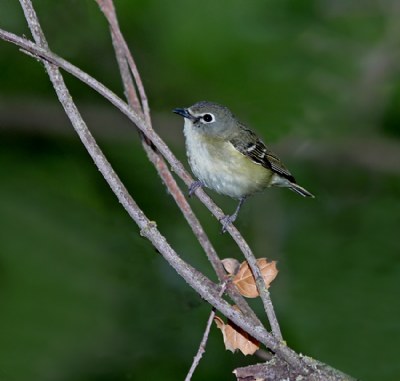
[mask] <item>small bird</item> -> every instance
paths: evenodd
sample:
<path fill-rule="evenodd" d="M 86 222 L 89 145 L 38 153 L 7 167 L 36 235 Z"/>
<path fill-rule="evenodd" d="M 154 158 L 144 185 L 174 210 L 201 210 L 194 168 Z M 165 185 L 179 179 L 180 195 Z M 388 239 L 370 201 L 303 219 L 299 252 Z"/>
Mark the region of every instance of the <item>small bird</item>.
<path fill-rule="evenodd" d="M 297 184 L 295 179 L 275 154 L 269 150 L 258 136 L 239 121 L 227 107 L 209 101 L 201 101 L 188 108 L 177 108 L 172 111 L 184 117 L 184 131 L 187 154 L 192 171 L 199 180 L 192 183 L 189 189 L 189 195 L 193 194 L 197 188 L 204 186 L 224 195 L 238 199 L 239 203 L 234 213 L 221 219 L 222 227 L 222 233 L 226 231 L 227 226 L 235 221 L 241 207 L 248 196 L 272 186 L 285 187 L 305 197 L 314 197 L 311 193 Z"/>

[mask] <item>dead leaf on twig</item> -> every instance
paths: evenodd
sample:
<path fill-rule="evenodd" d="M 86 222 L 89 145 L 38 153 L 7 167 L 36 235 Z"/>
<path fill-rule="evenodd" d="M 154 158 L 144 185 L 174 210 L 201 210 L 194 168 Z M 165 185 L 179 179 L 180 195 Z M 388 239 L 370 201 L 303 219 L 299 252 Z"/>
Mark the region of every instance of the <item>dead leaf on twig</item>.
<path fill-rule="evenodd" d="M 242 262 L 238 271 L 233 280 L 233 282 L 236 286 L 241 295 L 250 298 L 255 298 L 259 295 L 255 281 L 255 279 L 247 262 L 247 261 Z M 276 266 L 276 261 L 268 262 L 267 258 L 261 258 L 257 260 L 257 264 L 260 269 L 263 278 L 267 288 L 269 288 L 270 284 L 274 280 L 278 273 Z"/>
<path fill-rule="evenodd" d="M 234 352 L 239 349 L 244 355 L 252 355 L 259 349 L 260 345 L 258 341 L 252 337 L 246 332 L 229 320 L 226 324 L 219 316 L 215 316 L 214 321 L 219 329 L 222 331 L 224 343 L 227 350 Z"/>
<path fill-rule="evenodd" d="M 226 259 L 222 259 L 221 261 L 225 270 L 228 274 L 228 275 L 232 275 L 235 274 L 240 265 L 239 261 L 233 258 L 224 258 Z"/>

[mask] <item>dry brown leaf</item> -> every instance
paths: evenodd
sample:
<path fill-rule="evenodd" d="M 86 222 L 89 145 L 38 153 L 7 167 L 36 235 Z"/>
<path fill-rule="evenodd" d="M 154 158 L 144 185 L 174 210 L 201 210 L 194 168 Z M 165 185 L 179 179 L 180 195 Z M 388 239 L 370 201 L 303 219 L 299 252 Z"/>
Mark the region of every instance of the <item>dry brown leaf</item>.
<path fill-rule="evenodd" d="M 222 331 L 224 343 L 227 350 L 234 352 L 239 349 L 244 355 L 252 355 L 258 350 L 260 345 L 258 341 L 252 337 L 246 332 L 232 322 L 228 320 L 229 321 L 225 324 L 223 320 L 215 315 L 214 320 L 218 328 Z"/>
<path fill-rule="evenodd" d="M 241 295 L 250 298 L 254 298 L 259 296 L 254 277 L 248 264 L 247 261 L 241 263 L 239 270 L 233 280 L 233 282 L 236 286 Z M 270 284 L 274 280 L 278 273 L 276 266 L 276 261 L 268 262 L 266 258 L 257 259 L 257 264 L 260 269 L 262 275 L 267 288 L 269 288 Z"/>
<path fill-rule="evenodd" d="M 226 258 L 222 260 L 221 261 L 226 272 L 230 275 L 236 274 L 235 273 L 239 267 L 240 264 L 239 261 L 233 258 Z"/>

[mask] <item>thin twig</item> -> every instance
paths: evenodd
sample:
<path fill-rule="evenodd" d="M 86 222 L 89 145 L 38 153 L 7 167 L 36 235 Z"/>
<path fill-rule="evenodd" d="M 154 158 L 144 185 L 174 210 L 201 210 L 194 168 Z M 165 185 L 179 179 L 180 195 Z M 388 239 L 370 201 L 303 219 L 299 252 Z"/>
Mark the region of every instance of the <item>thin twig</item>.
<path fill-rule="evenodd" d="M 145 119 L 150 127 L 151 125 L 150 109 L 149 107 L 148 100 L 139 72 L 132 56 L 124 38 L 120 30 L 118 20 L 116 14 L 114 5 L 112 0 L 95 0 L 98 4 L 110 25 L 113 36 L 118 43 L 118 48 L 123 54 L 125 59 L 126 59 L 135 83 L 139 92 L 141 103 L 141 111 L 143 112 Z"/>
<path fill-rule="evenodd" d="M 120 37 L 116 32 L 119 28 L 114 6 L 112 1 L 106 0 L 95 0 L 108 21 L 111 31 L 112 41 L 120 72 L 124 88 L 125 97 L 126 97 L 131 107 L 138 113 L 144 113 L 139 100 L 136 89 L 128 63 L 126 59 L 125 47 L 121 44 Z"/>
<path fill-rule="evenodd" d="M 122 82 L 124 86 L 124 91 L 125 97 L 130 105 L 135 111 L 139 113 L 143 113 L 139 100 L 137 96 L 136 90 L 129 68 L 128 64 L 125 58 L 125 53 L 113 31 L 111 34 L 112 38 L 112 42 L 117 60 L 121 76 Z"/>
<path fill-rule="evenodd" d="M 208 339 L 212 323 L 214 319 L 215 315 L 215 308 L 213 308 L 211 312 L 207 321 L 206 327 L 196 355 L 195 355 L 191 366 L 186 377 L 185 376 L 185 381 L 190 381 L 192 377 L 194 372 L 198 365 L 205 351 L 205 349 Z M 218 295 L 222 297 L 226 289 L 229 280 L 227 280 L 221 285 L 221 289 Z"/>

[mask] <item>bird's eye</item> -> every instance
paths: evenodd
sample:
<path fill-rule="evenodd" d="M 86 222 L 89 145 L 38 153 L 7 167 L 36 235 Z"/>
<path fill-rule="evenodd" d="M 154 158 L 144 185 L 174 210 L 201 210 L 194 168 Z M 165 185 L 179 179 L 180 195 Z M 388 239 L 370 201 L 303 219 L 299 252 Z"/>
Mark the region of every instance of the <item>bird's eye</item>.
<path fill-rule="evenodd" d="M 204 114 L 202 118 L 204 122 L 209 123 L 214 121 L 214 116 L 211 114 L 207 114 L 209 113 L 205 114 Z"/>

